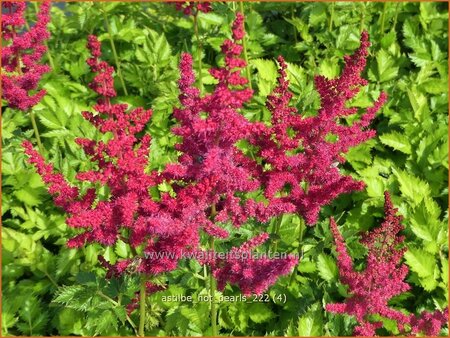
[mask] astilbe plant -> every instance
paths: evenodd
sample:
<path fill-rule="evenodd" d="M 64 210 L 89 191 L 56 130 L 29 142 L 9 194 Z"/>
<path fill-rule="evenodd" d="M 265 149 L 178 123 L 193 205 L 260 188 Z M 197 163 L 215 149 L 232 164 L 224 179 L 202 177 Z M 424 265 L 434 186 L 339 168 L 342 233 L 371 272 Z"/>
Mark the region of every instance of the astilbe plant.
<path fill-rule="evenodd" d="M 37 90 L 42 75 L 50 71 L 49 65 L 39 63 L 42 57 L 46 52 L 47 48 L 44 43 L 50 36 L 47 26 L 50 20 L 50 1 L 43 2 L 38 13 L 36 22 L 29 30 L 25 30 L 25 11 L 27 6 L 25 2 L 16 2 L 2 1 L 2 38 L 8 43 L 2 47 L 2 73 L 1 77 L 2 85 L 2 98 L 6 100 L 10 108 L 15 108 L 23 111 L 27 111 L 38 103 L 46 93 L 43 89 Z"/>
<path fill-rule="evenodd" d="M 360 118 L 351 125 L 341 122 L 346 117 L 358 113 L 358 108 L 348 108 L 349 101 L 368 83 L 361 76 L 366 64 L 369 44 L 367 32 L 362 32 L 360 48 L 351 56 L 345 56 L 345 65 L 341 75 L 335 79 L 327 79 L 322 76 L 315 76 L 315 86 L 321 98 L 321 107 L 316 116 L 304 117 L 290 103 L 292 96 L 286 74 L 287 65 L 281 55 L 278 60 L 280 66 L 277 86 L 269 97 L 266 104 L 272 115 L 270 126 L 257 125 L 250 141 L 259 148 L 259 155 L 268 169 L 264 169 L 261 178 L 265 195 L 274 212 L 294 212 L 303 216 L 307 224 L 314 224 L 317 220 L 320 208 L 329 203 L 341 194 L 363 189 L 365 183 L 355 180 L 351 176 L 342 174 L 338 165 L 346 161 L 343 155 L 351 148 L 374 136 L 375 130 L 367 128 L 386 99 L 386 94 L 382 92 L 372 107 L 367 108 Z"/>
<path fill-rule="evenodd" d="M 383 326 L 382 321 L 372 321 L 370 316 L 379 315 L 396 321 L 400 332 L 405 334 L 406 326 L 410 328 L 410 334 L 423 333 L 427 335 L 437 335 L 443 325 L 447 322 L 448 310 L 431 313 L 425 311 L 419 316 L 412 314 L 408 315 L 389 306 L 389 301 L 394 297 L 411 289 L 404 280 L 408 272 L 408 267 L 400 262 L 406 249 L 402 244 L 405 238 L 399 232 L 404 229 L 401 224 L 402 216 L 396 215 L 397 211 L 393 206 L 389 193 L 386 192 L 384 209 L 385 217 L 381 225 L 373 230 L 365 234 L 361 242 L 367 249 L 367 260 L 365 269 L 361 272 L 354 269 L 352 260 L 346 248 L 344 240 L 334 220 L 330 219 L 330 227 L 336 243 L 337 259 L 341 283 L 348 286 L 349 297 L 342 303 L 326 304 L 326 311 L 354 316 L 358 323 L 354 330 L 354 335 L 374 336 L 377 329 Z"/>

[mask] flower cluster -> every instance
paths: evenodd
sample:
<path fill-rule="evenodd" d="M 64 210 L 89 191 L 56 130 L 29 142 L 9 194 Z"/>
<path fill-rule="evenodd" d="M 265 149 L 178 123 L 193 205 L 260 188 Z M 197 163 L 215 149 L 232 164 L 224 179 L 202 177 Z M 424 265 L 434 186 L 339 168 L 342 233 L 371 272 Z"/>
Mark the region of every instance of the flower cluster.
<path fill-rule="evenodd" d="M 186 233 L 183 221 L 177 218 L 178 214 L 172 210 L 178 207 L 172 203 L 157 203 L 151 197 L 149 189 L 158 184 L 157 173 L 147 173 L 148 156 L 150 143 L 150 135 L 146 134 L 140 138 L 137 136 L 144 128 L 151 116 L 152 111 L 139 108 L 128 111 L 127 104 L 115 104 L 110 101 L 117 95 L 113 87 L 113 68 L 99 58 L 101 54 L 101 45 L 95 36 L 90 36 L 87 43 L 92 55 L 87 62 L 96 75 L 89 86 L 101 96 L 94 108 L 97 113 L 83 112 L 83 116 L 101 132 L 111 134 L 110 139 L 106 142 L 87 139 L 76 139 L 77 143 L 82 146 L 85 152 L 98 167 L 93 170 L 78 173 L 76 179 L 88 182 L 94 187 L 98 182 L 109 188 L 110 196 L 109 200 L 100 200 L 95 188 L 88 189 L 84 194 L 76 187 L 71 186 L 60 173 L 54 173 L 53 167 L 45 162 L 41 155 L 34 150 L 29 142 L 24 143 L 25 150 L 54 197 L 55 203 L 69 214 L 67 221 L 68 225 L 77 229 L 85 229 L 82 233 L 69 240 L 68 247 L 79 247 L 88 242 L 96 242 L 106 245 L 113 245 L 120 238 L 126 240 L 133 248 L 143 244 L 146 250 L 161 250 L 170 249 L 178 253 L 188 244 L 197 243 L 197 233 Z M 173 261 L 143 259 L 137 271 L 155 274 L 175 268 L 177 263 Z M 124 260 L 108 268 L 110 275 L 120 275 L 126 271 L 130 261 Z"/>
<path fill-rule="evenodd" d="M 232 248 L 226 259 L 216 259 L 210 262 L 212 272 L 218 283 L 218 289 L 223 290 L 227 283 L 237 284 L 244 295 L 261 294 L 270 286 L 275 283 L 279 276 L 288 274 L 299 261 L 293 256 L 288 256 L 283 259 L 257 258 L 249 257 L 252 249 L 266 242 L 269 237 L 268 233 L 263 233 L 246 242 L 240 247 Z"/>
<path fill-rule="evenodd" d="M 366 269 L 360 272 L 354 270 L 352 260 L 347 251 L 344 240 L 338 229 L 334 220 L 330 219 L 330 225 L 336 244 L 336 250 L 338 254 L 338 264 L 341 283 L 348 285 L 350 297 L 346 299 L 344 303 L 327 304 L 326 310 L 331 312 L 350 315 L 355 317 L 358 323 L 354 330 L 354 335 L 369 336 L 374 336 L 376 328 L 382 328 L 382 322 L 371 322 L 368 316 L 377 314 L 396 321 L 400 332 L 404 332 L 406 324 L 411 327 L 411 333 L 423 332 L 427 335 L 437 335 L 447 320 L 446 312 L 424 313 L 418 317 L 412 314 L 408 316 L 402 312 L 389 307 L 388 303 L 390 299 L 410 289 L 410 287 L 404 280 L 408 272 L 408 267 L 400 262 L 406 249 L 401 247 L 404 237 L 398 234 L 404 228 L 401 224 L 402 217 L 395 214 L 398 210 L 393 207 L 389 194 L 385 192 L 385 218 L 381 225 L 364 236 L 361 242 L 368 249 Z"/>
<path fill-rule="evenodd" d="M 95 36 L 90 36 L 88 46 L 91 51 L 92 57 L 87 61 L 93 72 L 97 73 L 90 86 L 101 96 L 94 108 L 97 113 L 83 112 L 83 116 L 95 126 L 102 133 L 110 132 L 114 136 L 107 142 L 95 141 L 88 139 L 76 139 L 77 143 L 82 146 L 86 154 L 91 157 L 93 161 L 98 163 L 98 170 L 77 173 L 77 180 L 91 182 L 93 186 L 98 182 L 109 187 L 113 198 L 109 201 L 98 201 L 95 188 L 89 189 L 83 196 L 77 187 L 69 187 L 60 174 L 52 174 L 53 169 L 50 165 L 44 164 L 41 156 L 31 149 L 31 144 L 25 144 L 27 153 L 46 183 L 50 185 L 50 191 L 55 197 L 56 204 L 64 208 L 70 216 L 67 220 L 68 226 L 87 230 L 68 241 L 69 247 L 80 247 L 86 242 L 96 242 L 106 245 L 111 245 L 115 243 L 119 235 L 120 227 L 129 228 L 133 238 L 137 230 L 134 225 L 136 212 L 143 215 L 152 214 L 157 210 L 157 205 L 148 198 L 148 188 L 155 184 L 153 176 L 145 173 L 150 138 L 147 134 L 139 141 L 135 135 L 143 130 L 151 115 L 151 111 L 138 108 L 127 114 L 127 104 L 112 104 L 109 99 L 116 95 L 112 85 L 112 68 L 104 62 L 97 59 L 100 55 L 100 44 Z"/>
<path fill-rule="evenodd" d="M 351 56 L 345 56 L 345 66 L 342 73 L 338 78 L 329 80 L 321 76 L 315 78 L 316 88 L 321 98 L 321 108 L 316 116 L 306 118 L 297 113 L 297 109 L 289 104 L 293 95 L 289 91 L 286 70 L 287 66 L 281 55 L 278 59 L 280 66 L 277 86 L 267 100 L 267 106 L 272 115 L 271 125 L 264 128 L 260 125 L 256 126 L 251 142 L 260 148 L 259 153 L 268 169 L 264 170 L 261 181 L 264 186 L 265 195 L 274 212 L 282 213 L 288 211 L 301 214 L 309 225 L 316 222 L 321 207 L 329 203 L 340 194 L 362 189 L 364 184 L 355 180 L 350 176 L 341 173 L 338 164 L 346 161 L 342 156 L 350 147 L 355 146 L 375 135 L 375 130 L 365 130 L 386 99 L 386 94 L 382 93 L 372 107 L 368 108 L 359 121 L 349 126 L 341 122 L 343 118 L 357 113 L 357 108 L 347 108 L 349 100 L 353 98 L 367 82 L 360 76 L 365 67 L 369 44 L 367 32 L 362 32 L 360 48 Z"/>
<path fill-rule="evenodd" d="M 10 2 L 2 1 L 2 35 L 4 40 L 11 42 L 2 47 L 2 73 L 1 77 L 2 85 L 2 98 L 8 102 L 9 107 L 26 111 L 38 103 L 45 94 L 45 90 L 36 91 L 42 75 L 50 70 L 50 66 L 39 63 L 47 48 L 44 43 L 50 36 L 47 28 L 50 18 L 50 1 L 43 2 L 40 8 L 35 25 L 31 27 L 29 31 L 24 31 L 26 3 L 21 1 L 19 2 Z"/>
<path fill-rule="evenodd" d="M 182 11 L 185 15 L 197 15 L 198 12 L 202 12 L 207 13 L 211 11 L 212 10 L 211 3 L 209 2 L 205 2 L 199 1 L 195 2 L 189 1 L 185 1 L 187 2 L 174 2 L 175 6 L 178 11 Z"/>
<path fill-rule="evenodd" d="M 256 190 L 259 186 L 257 179 L 257 173 L 248 165 L 249 161 L 236 147 L 236 142 L 246 137 L 251 129 L 251 123 L 240 114 L 239 110 L 243 104 L 251 99 L 253 93 L 251 89 L 243 87 L 249 81 L 241 75 L 241 70 L 246 66 L 246 62 L 240 58 L 242 47 L 238 42 L 244 37 L 243 24 L 243 15 L 239 12 L 233 25 L 233 40 L 226 40 L 222 46 L 222 50 L 225 55 L 225 67 L 211 69 L 210 74 L 219 81 L 213 92 L 200 98 L 198 89 L 193 86 L 195 79 L 192 69 L 192 57 L 188 54 L 182 54 L 180 68 L 181 76 L 179 84 L 181 93 L 180 102 L 184 106 L 180 109 L 174 109 L 174 117 L 179 121 L 179 125 L 172 129 L 173 133 L 182 137 L 182 141 L 175 148 L 181 152 L 178 163 L 167 166 L 163 176 L 175 182 L 175 187 L 179 184 L 185 189 L 192 189 L 192 187 L 203 187 L 203 189 L 195 189 L 200 195 L 193 195 L 205 211 L 204 218 L 205 230 L 211 229 L 212 225 L 210 220 L 217 222 L 226 222 L 230 219 L 237 227 L 244 222 L 249 214 L 237 194 Z M 223 231 L 219 237 L 223 237 Z"/>

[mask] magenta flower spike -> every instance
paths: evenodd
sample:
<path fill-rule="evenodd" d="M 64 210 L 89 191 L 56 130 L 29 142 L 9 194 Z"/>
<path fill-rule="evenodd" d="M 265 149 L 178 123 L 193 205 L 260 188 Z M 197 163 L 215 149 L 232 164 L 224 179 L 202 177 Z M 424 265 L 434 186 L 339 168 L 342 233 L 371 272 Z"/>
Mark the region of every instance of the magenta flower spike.
<path fill-rule="evenodd" d="M 304 117 L 298 113 L 296 108 L 290 105 L 292 94 L 289 90 L 289 83 L 286 72 L 287 66 L 281 55 L 278 60 L 280 66 L 277 86 L 267 100 L 267 106 L 272 114 L 271 126 L 255 125 L 255 132 L 250 141 L 260 148 L 259 155 L 270 168 L 263 172 L 261 181 L 264 188 L 265 195 L 269 202 L 269 208 L 263 212 L 265 219 L 286 212 L 300 213 L 309 225 L 314 224 L 317 220 L 321 207 L 328 204 L 341 194 L 364 188 L 364 183 L 356 180 L 350 176 L 342 174 L 338 164 L 345 162 L 343 155 L 351 148 L 375 136 L 375 131 L 368 128 L 376 113 L 386 100 L 386 94 L 382 93 L 372 107 L 368 108 L 358 121 L 349 126 L 340 122 L 341 119 L 357 113 L 357 108 L 347 108 L 348 101 L 354 97 L 367 82 L 360 76 L 366 65 L 369 44 L 367 32 L 362 32 L 360 48 L 351 56 L 345 56 L 345 65 L 342 73 L 337 79 L 327 79 L 321 75 L 315 78 L 316 87 L 321 99 L 321 107 L 317 115 L 312 117 Z M 335 137 L 334 142 L 327 139 L 331 136 Z M 289 191 L 283 194 L 285 188 Z"/>
<path fill-rule="evenodd" d="M 404 229 L 401 224 L 402 216 L 396 215 L 397 210 L 393 207 L 389 193 L 385 192 L 385 219 L 379 227 L 365 234 L 361 242 L 368 250 L 366 268 L 362 271 L 354 271 L 352 260 L 346 248 L 344 240 L 334 220 L 330 219 L 330 227 L 336 243 L 337 260 L 341 282 L 348 286 L 349 297 L 342 303 L 326 304 L 326 310 L 334 313 L 345 314 L 355 317 L 358 323 L 354 330 L 354 334 L 360 336 L 376 336 L 376 329 L 383 327 L 381 322 L 369 320 L 369 316 L 376 314 L 396 321 L 400 332 L 405 332 L 405 325 L 409 325 L 412 334 L 423 333 L 427 335 L 434 336 L 438 334 L 442 326 L 448 321 L 448 311 L 437 311 L 433 313 L 423 312 L 420 316 L 408 315 L 390 307 L 388 303 L 391 298 L 409 290 L 410 286 L 404 280 L 408 272 L 408 267 L 400 262 L 407 248 L 401 246 L 405 238 L 398 233 Z"/>
<path fill-rule="evenodd" d="M 2 38 L 10 43 L 2 47 L 2 98 L 7 101 L 9 107 L 25 111 L 36 105 L 46 93 L 44 89 L 38 90 L 39 81 L 41 80 L 42 75 L 50 71 L 50 67 L 44 64 L 40 64 L 40 60 L 47 50 L 45 42 L 50 36 L 47 26 L 50 20 L 50 9 L 51 5 L 49 1 L 43 2 L 37 15 L 36 23 L 31 27 L 29 31 L 24 31 L 26 3 L 21 1 L 13 2 L 2 1 L 2 21 Z"/>

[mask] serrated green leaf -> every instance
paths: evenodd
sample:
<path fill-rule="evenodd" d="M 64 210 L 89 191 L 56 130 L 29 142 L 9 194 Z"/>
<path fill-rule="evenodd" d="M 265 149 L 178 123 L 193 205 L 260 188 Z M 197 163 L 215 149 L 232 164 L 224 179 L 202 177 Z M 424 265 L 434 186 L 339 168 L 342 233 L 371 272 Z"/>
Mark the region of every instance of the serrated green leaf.
<path fill-rule="evenodd" d="M 394 131 L 392 132 L 383 134 L 379 136 L 380 140 L 382 143 L 395 149 L 406 154 L 411 154 L 411 148 L 410 139 L 404 134 L 399 133 L 399 132 Z"/>
<path fill-rule="evenodd" d="M 264 97 L 268 95 L 276 84 L 277 72 L 277 68 L 275 64 L 272 60 L 256 59 L 251 60 L 250 64 L 257 69 L 258 75 L 258 87 L 260 96 Z"/>
<path fill-rule="evenodd" d="M 86 285 L 96 285 L 96 277 L 95 273 L 92 272 L 80 271 L 75 278 L 78 283 Z"/>
<path fill-rule="evenodd" d="M 36 206 L 42 203 L 42 196 L 44 192 L 43 189 L 34 189 L 31 187 L 27 186 L 23 188 L 19 190 L 18 190 L 14 193 L 18 200 L 30 206 Z"/>
<path fill-rule="evenodd" d="M 262 303 L 256 302 L 250 304 L 247 310 L 249 315 L 250 319 L 256 323 L 262 323 L 267 321 L 275 316 L 275 315 L 267 305 Z"/>
<path fill-rule="evenodd" d="M 123 307 L 114 307 L 113 310 L 118 319 L 123 323 L 127 320 L 127 313 L 125 308 Z"/>
<path fill-rule="evenodd" d="M 436 263 L 434 256 L 420 249 L 409 248 L 407 252 L 404 255 L 407 263 L 411 270 L 417 273 L 419 277 L 424 278 L 428 277 L 433 276 L 434 271 Z"/>
<path fill-rule="evenodd" d="M 43 310 L 42 306 L 37 298 L 32 297 L 26 299 L 19 309 L 19 317 L 21 321 L 17 325 L 18 329 L 23 333 L 30 336 L 35 335 L 41 335 L 44 329 L 47 324 L 49 316 L 47 312 Z"/>
<path fill-rule="evenodd" d="M 53 302 L 64 304 L 68 303 L 69 302 L 80 292 L 84 289 L 84 287 L 80 285 L 75 285 L 71 286 L 66 286 L 61 288 L 57 290 L 56 296 L 53 300 Z"/>
<path fill-rule="evenodd" d="M 297 335 L 305 337 L 314 336 L 323 336 L 323 320 L 322 315 L 320 311 L 314 311 L 300 317 L 298 322 L 298 326 Z"/>
<path fill-rule="evenodd" d="M 376 58 L 377 66 L 377 75 L 376 77 L 379 82 L 384 82 L 392 80 L 397 77 L 398 73 L 399 67 L 397 67 L 394 58 L 390 55 L 384 50 L 380 50 L 377 54 Z"/>
<path fill-rule="evenodd" d="M 65 286 L 59 289 L 56 296 L 53 300 L 53 302 L 66 305 L 66 307 L 85 312 L 91 309 L 95 308 L 94 303 L 95 297 L 97 297 L 97 289 L 94 285 L 94 287 L 78 285 L 71 286 Z"/>
<path fill-rule="evenodd" d="M 117 316 L 110 310 L 105 310 L 99 314 L 95 320 L 95 326 L 94 330 L 95 334 L 102 335 L 104 336 L 116 332 L 118 327 Z"/>
<path fill-rule="evenodd" d="M 116 243 L 115 246 L 115 250 L 114 250 L 117 255 L 122 258 L 127 258 L 128 256 L 129 249 L 129 245 L 119 239 Z"/>
<path fill-rule="evenodd" d="M 319 274 L 323 279 L 327 281 L 331 281 L 337 279 L 338 275 L 338 271 L 336 263 L 333 258 L 322 253 L 318 255 L 317 262 L 317 268 L 319 272 Z"/>
<path fill-rule="evenodd" d="M 381 44 L 382 48 L 387 49 L 394 43 L 396 38 L 396 34 L 395 30 L 391 30 L 391 31 L 383 36 L 380 42 L 381 42 Z"/>
<path fill-rule="evenodd" d="M 413 205 L 418 205 L 423 199 L 423 198 L 430 195 L 430 188 L 428 183 L 404 171 L 393 168 L 392 167 L 392 171 L 397 178 L 399 182 L 400 186 L 400 190 L 403 196 L 407 198 Z"/>
<path fill-rule="evenodd" d="M 340 70 L 338 63 L 333 60 L 327 59 L 322 61 L 319 67 L 319 73 L 329 79 L 335 78 L 339 76 Z"/>
<path fill-rule="evenodd" d="M 408 89 L 407 92 L 409 100 L 410 103 L 414 112 L 414 117 L 419 121 L 425 121 L 429 116 L 429 109 L 428 104 L 427 97 L 420 92 L 415 88 L 413 87 L 412 89 Z"/>

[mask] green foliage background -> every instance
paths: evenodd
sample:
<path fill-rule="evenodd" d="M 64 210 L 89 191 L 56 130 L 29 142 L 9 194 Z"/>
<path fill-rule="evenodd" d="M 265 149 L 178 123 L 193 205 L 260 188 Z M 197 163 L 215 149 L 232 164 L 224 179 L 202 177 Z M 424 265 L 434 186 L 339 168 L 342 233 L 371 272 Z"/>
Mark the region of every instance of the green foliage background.
<path fill-rule="evenodd" d="M 407 251 L 404 258 L 411 271 L 406 279 L 413 289 L 392 300 L 392 306 L 414 314 L 424 310 L 442 309 L 448 306 L 448 8 L 446 3 L 245 3 L 247 44 L 255 98 L 242 113 L 252 120 L 266 120 L 271 117 L 262 104 L 277 80 L 275 57 L 282 53 L 289 65 L 288 73 L 296 107 L 302 114 L 314 114 L 319 106 L 318 96 L 313 87 L 313 75 L 337 76 L 343 64 L 343 56 L 358 48 L 360 31 L 367 28 L 372 44 L 366 74 L 371 83 L 352 103 L 359 108 L 368 107 L 383 89 L 390 97 L 374 123 L 378 137 L 350 151 L 344 169 L 367 183 L 366 191 L 343 196 L 323 209 L 319 224 L 306 229 L 295 215 L 283 216 L 277 245 L 279 251 L 299 253 L 302 261 L 293 275 L 282 278 L 269 290 L 270 300 L 266 302 L 221 302 L 219 306 L 220 333 L 228 335 L 352 335 L 353 319 L 324 312 L 324 304 L 343 300 L 347 289 L 339 283 L 333 242 L 328 225 L 329 216 L 337 218 L 351 254 L 359 265 L 363 261 L 365 250 L 357 241 L 361 233 L 379 224 L 382 217 L 383 191 L 389 190 L 404 220 Z M 129 247 L 122 242 L 106 249 L 94 244 L 79 250 L 68 250 L 64 243 L 74 232 L 66 226 L 64 214 L 54 206 L 40 178 L 26 161 L 20 145 L 23 139 L 34 139 L 29 116 L 2 105 L 2 335 L 134 335 L 130 321 L 138 322 L 135 314 L 128 319 L 122 305 L 129 303 L 139 286 L 134 278 L 106 281 L 97 259 L 99 253 L 112 262 L 129 255 Z M 136 106 L 150 107 L 155 111 L 148 131 L 153 136 L 150 169 L 160 169 L 177 158 L 173 146 L 176 140 L 169 130 L 175 122 L 170 112 L 178 103 L 177 66 L 182 50 L 197 54 L 192 18 L 183 16 L 170 5 L 162 3 L 87 3 L 53 4 L 47 58 L 54 70 L 41 81 L 48 94 L 35 108 L 47 158 L 71 180 L 79 170 L 87 170 L 92 165 L 74 142 L 75 137 L 100 138 L 94 128 L 82 118 L 80 112 L 91 109 L 96 97 L 87 85 L 92 77 L 85 62 L 88 55 L 85 45 L 88 34 L 96 34 L 103 42 L 104 58 L 116 67 L 106 25 L 111 29 L 128 95 L 117 77 L 118 100 Z M 178 270 L 161 278 L 168 288 L 148 298 L 147 335 L 206 335 L 210 333 L 208 303 L 162 302 L 162 295 L 200 295 L 208 293 L 202 267 L 194 261 L 184 261 Z M 220 43 L 230 35 L 230 26 L 239 3 L 213 3 L 213 12 L 199 15 L 200 35 L 203 45 L 203 82 L 207 91 L 214 83 L 206 69 L 222 62 Z M 274 225 L 251 224 L 235 231 L 244 239 L 251 237 L 254 227 L 272 229 Z M 395 323 L 385 320 L 380 334 L 398 335 Z M 238 296 L 240 290 L 227 286 L 223 295 Z M 34 23 L 36 7 L 28 6 L 29 24 Z M 286 295 L 286 302 L 276 300 L 279 295 Z M 440 333 L 449 334 L 447 327 Z"/>

